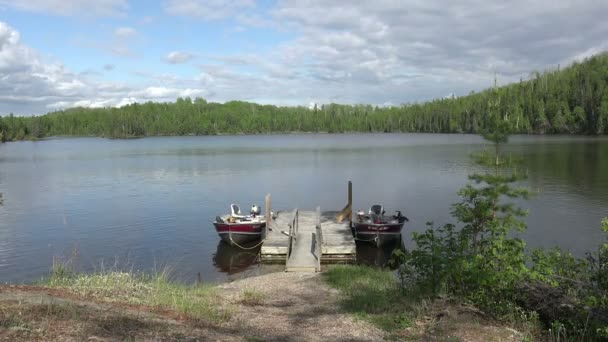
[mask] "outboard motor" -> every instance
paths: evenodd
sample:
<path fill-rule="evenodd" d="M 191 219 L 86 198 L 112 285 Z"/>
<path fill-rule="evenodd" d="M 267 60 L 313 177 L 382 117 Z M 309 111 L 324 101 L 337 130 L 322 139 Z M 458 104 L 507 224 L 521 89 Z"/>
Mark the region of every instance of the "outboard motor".
<path fill-rule="evenodd" d="M 371 217 L 372 222 L 377 224 L 382 222 L 383 217 L 385 212 L 382 206 L 383 205 L 376 204 L 372 205 L 369 211 L 370 219 Z"/>
<path fill-rule="evenodd" d="M 261 211 L 261 209 L 255 204 L 253 204 L 250 210 L 250 214 L 255 216 L 256 215 L 260 215 Z"/>
<path fill-rule="evenodd" d="M 399 223 L 401 223 L 407 221 L 409 222 L 409 219 L 406 217 L 402 215 L 401 211 L 397 210 L 396 212 L 395 219 L 397 219 Z"/>

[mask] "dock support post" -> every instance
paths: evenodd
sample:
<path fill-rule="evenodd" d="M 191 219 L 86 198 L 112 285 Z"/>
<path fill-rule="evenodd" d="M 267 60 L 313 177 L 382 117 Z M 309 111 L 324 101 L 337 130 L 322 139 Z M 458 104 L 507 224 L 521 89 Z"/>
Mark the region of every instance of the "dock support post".
<path fill-rule="evenodd" d="M 268 231 L 272 220 L 271 207 L 271 195 L 269 192 L 265 197 L 265 214 L 266 224 L 265 231 L 267 237 L 268 235 Z"/>

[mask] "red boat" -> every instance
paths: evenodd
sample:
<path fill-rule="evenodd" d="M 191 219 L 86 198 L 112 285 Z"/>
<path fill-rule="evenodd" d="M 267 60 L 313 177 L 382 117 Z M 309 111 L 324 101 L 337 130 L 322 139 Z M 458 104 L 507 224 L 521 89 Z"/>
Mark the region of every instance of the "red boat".
<path fill-rule="evenodd" d="M 231 214 L 225 215 L 221 217 L 218 216 L 213 223 L 217 232 L 222 240 L 232 246 L 240 247 L 250 242 L 260 240 L 265 230 L 266 222 L 265 217 L 260 215 L 260 211 L 258 207 L 254 205 L 249 215 L 242 215 L 237 204 L 231 204 Z"/>
<path fill-rule="evenodd" d="M 400 211 L 396 211 L 396 215 L 390 216 L 385 216 L 385 211 L 381 205 L 373 205 L 370 209 L 367 215 L 362 211 L 358 211 L 355 219 L 352 224 L 353 233 L 356 239 L 360 241 L 372 243 L 379 247 L 401 238 L 401 230 L 408 218 L 402 215 Z"/>

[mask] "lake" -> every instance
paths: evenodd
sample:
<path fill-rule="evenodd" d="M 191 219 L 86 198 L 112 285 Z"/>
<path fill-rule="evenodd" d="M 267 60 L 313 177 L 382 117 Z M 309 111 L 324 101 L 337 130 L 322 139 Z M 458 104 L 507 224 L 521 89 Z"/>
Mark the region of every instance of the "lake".
<path fill-rule="evenodd" d="M 235 202 L 247 209 L 253 203 L 263 206 L 265 193 L 272 193 L 273 209 L 313 209 L 319 204 L 323 210 L 340 210 L 346 202 L 348 180 L 353 180 L 354 208 L 367 210 L 371 204 L 382 203 L 388 211 L 401 208 L 410 221 L 404 228 L 405 245 L 411 244 L 409 231 L 422 231 L 427 221 L 443 224 L 451 221 L 450 205 L 458 200 L 457 191 L 466 183 L 468 174 L 475 170 L 468 155 L 485 147 L 483 140 L 474 135 L 423 134 L 303 134 L 299 135 L 181 137 L 163 137 L 132 140 L 110 140 L 98 138 L 77 138 L 0 144 L 0 192 L 4 193 L 4 206 L 0 206 L 0 281 L 13 283 L 34 281 L 47 274 L 54 260 L 71 263 L 77 270 L 86 272 L 113 268 L 148 271 L 170 267 L 178 280 L 193 281 L 199 276 L 205 281 L 220 282 L 233 278 L 279 270 L 280 266 L 256 265 L 254 253 L 238 251 L 220 243 L 211 223 L 216 216 L 228 212 L 230 203 Z M 527 232 L 522 234 L 530 247 L 559 246 L 580 255 L 596 247 L 604 238 L 599 228 L 601 218 L 608 215 L 608 139 L 593 137 L 550 136 L 515 136 L 505 149 L 521 157 L 529 175 L 526 183 L 538 195 L 522 205 L 530 210 Z M 360 256 L 374 260 L 377 256 L 373 249 L 361 247 Z"/>

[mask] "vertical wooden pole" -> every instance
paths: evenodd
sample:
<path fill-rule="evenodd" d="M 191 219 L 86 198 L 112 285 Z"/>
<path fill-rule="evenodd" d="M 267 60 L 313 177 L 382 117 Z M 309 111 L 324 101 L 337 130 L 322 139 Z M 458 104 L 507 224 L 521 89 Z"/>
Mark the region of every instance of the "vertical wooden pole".
<path fill-rule="evenodd" d="M 272 218 L 271 211 L 271 195 L 272 194 L 268 193 L 265 198 L 265 212 L 266 226 L 265 231 L 267 237 L 268 234 L 269 226 L 270 226 Z"/>
<path fill-rule="evenodd" d="M 315 252 L 317 259 L 316 272 L 320 272 L 321 270 L 322 247 L 323 243 L 322 237 L 321 216 L 321 211 L 320 206 L 317 206 L 316 211 L 317 221 L 316 219 L 315 234 Z"/>
<path fill-rule="evenodd" d="M 349 214 L 349 223 L 352 223 L 352 214 L 353 210 L 352 201 L 352 181 L 349 181 L 348 184 L 348 205 L 350 213 Z"/>

